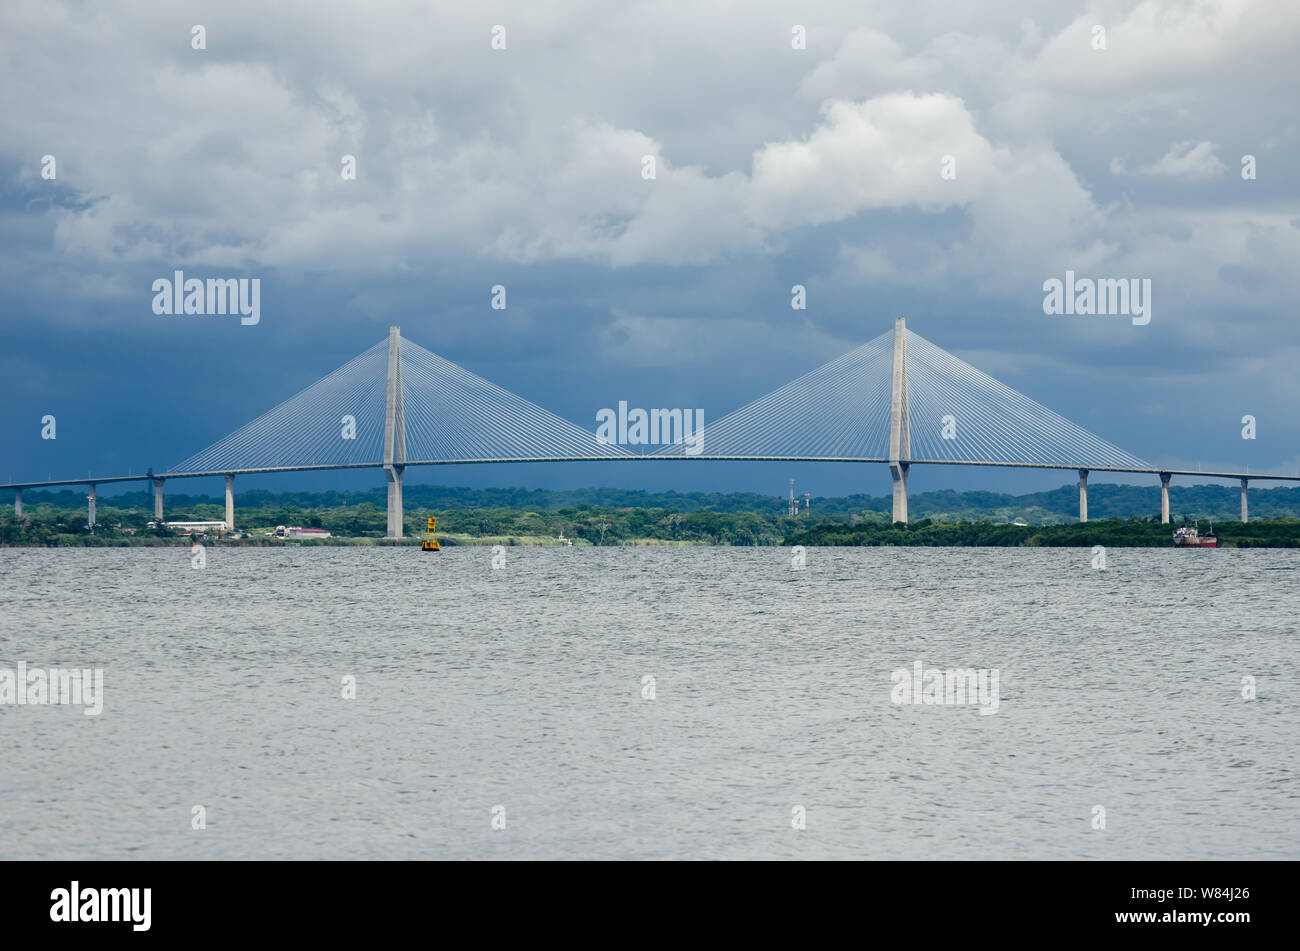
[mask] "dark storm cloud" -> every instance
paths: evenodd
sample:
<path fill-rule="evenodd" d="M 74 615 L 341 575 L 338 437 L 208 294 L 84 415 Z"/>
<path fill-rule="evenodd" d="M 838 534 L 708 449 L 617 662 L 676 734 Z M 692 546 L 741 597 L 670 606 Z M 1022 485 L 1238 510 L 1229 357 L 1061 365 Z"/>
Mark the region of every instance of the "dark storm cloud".
<path fill-rule="evenodd" d="M 165 464 L 208 443 L 379 340 L 393 322 L 414 340 L 591 428 L 595 409 L 615 403 L 703 406 L 711 419 L 884 330 L 902 312 L 913 329 L 1135 453 L 1165 463 L 1295 466 L 1300 428 L 1287 409 L 1295 404 L 1297 208 L 1294 46 L 1300 15 L 1290 2 L 1141 3 L 811 4 L 793 13 L 783 4 L 517 4 L 487 14 L 413 2 L 362 9 L 301 3 L 131 4 L 106 10 L 73 3 L 12 2 L 0 15 L 0 78 L 13 94 L 0 121 L 0 225 L 6 293 L 4 469 L 24 474 Z M 256 327 L 155 317 L 149 284 L 176 269 L 201 277 L 261 277 L 264 320 Z M 1151 324 L 1045 317 L 1041 283 L 1070 269 L 1087 276 L 1150 278 L 1155 289 Z M 40 445 L 36 422 L 56 398 L 65 413 L 58 446 Z M 507 311 L 487 308 L 492 284 L 509 288 Z M 1245 444 L 1238 420 L 1258 416 L 1260 439 Z M 790 287 L 808 286 L 808 310 L 790 310 Z M 507 26 L 507 50 L 489 49 L 490 28 Z M 793 24 L 807 26 L 808 49 L 791 50 Z M 357 157 L 357 180 L 340 179 L 342 155 Z M 1258 180 L 1240 178 L 1245 153 L 1257 156 Z M 207 50 L 190 49 L 193 24 L 206 26 Z M 40 178 L 43 155 L 57 156 L 58 179 Z M 942 156 L 956 157 L 956 180 L 939 178 Z M 658 162 L 654 181 L 641 178 L 644 154 Z M 1092 47 L 1093 26 L 1106 26 L 1107 49 Z M 618 469 L 618 481 L 666 478 Z"/>

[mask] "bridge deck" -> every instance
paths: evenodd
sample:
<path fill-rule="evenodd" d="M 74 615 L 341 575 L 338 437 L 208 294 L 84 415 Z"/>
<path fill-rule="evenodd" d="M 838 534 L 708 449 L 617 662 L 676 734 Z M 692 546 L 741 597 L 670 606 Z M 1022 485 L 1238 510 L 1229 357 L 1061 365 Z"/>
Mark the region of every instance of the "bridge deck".
<path fill-rule="evenodd" d="M 403 465 L 407 467 L 419 466 L 555 462 L 684 461 L 746 461 L 868 463 L 889 464 L 888 458 L 773 455 L 684 455 L 632 454 L 614 456 L 577 455 L 516 458 L 480 458 L 437 460 L 407 460 Z M 1061 464 L 964 460 L 907 459 L 908 465 L 948 465 L 1056 470 L 1080 470 L 1136 474 L 1198 476 L 1208 478 L 1259 481 L 1300 481 L 1300 474 L 1285 474 L 1163 468 L 1138 468 Z M 283 472 L 383 468 L 383 462 L 357 463 L 226 469 L 206 471 L 154 473 L 153 477 L 165 480 Z M 1 483 L 0 489 L 28 489 L 58 486 L 91 485 L 150 480 L 148 475 L 92 476 L 71 479 Z"/>

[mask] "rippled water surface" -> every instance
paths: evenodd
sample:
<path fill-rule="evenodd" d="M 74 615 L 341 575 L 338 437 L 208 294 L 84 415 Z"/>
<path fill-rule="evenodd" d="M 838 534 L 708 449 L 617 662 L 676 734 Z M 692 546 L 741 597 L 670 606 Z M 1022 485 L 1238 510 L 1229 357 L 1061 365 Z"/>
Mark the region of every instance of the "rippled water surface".
<path fill-rule="evenodd" d="M 805 571 L 792 570 L 789 549 L 508 549 L 504 569 L 491 570 L 491 549 L 283 549 L 209 550 L 206 569 L 192 570 L 189 550 L 0 550 L 0 665 L 103 667 L 106 701 L 98 718 L 73 707 L 0 706 L 0 858 L 535 858 L 1147 858 L 1300 857 L 1298 658 L 1300 551 L 1109 550 L 1107 571 L 1092 570 L 1089 550 L 925 549 L 809 549 Z M 893 704 L 891 673 L 920 660 L 927 666 L 998 669 L 1001 703 L 993 716 L 970 706 Z M 206 808 L 207 829 L 191 829 L 193 806 Z M 1256 677 L 1257 699 L 1242 699 L 1245 676 Z M 806 809 L 806 830 L 792 829 L 793 807 Z M 356 699 L 342 698 L 343 677 L 356 677 Z M 492 828 L 496 806 L 504 807 L 505 829 Z"/>

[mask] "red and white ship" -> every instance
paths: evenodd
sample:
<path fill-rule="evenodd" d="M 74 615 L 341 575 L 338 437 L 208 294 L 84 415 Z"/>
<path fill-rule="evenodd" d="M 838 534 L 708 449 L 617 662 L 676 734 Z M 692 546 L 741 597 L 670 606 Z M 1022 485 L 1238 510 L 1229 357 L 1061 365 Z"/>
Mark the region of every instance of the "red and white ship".
<path fill-rule="evenodd" d="M 1173 532 L 1174 547 L 1217 548 L 1217 538 L 1213 533 L 1212 526 L 1207 534 L 1201 536 L 1197 524 L 1191 527 L 1180 527 Z"/>

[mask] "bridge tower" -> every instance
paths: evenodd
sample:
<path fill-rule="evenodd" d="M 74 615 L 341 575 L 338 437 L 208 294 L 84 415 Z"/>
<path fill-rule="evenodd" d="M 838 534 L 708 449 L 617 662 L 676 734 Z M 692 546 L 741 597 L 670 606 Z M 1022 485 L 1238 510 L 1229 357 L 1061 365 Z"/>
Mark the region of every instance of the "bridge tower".
<path fill-rule="evenodd" d="M 892 381 L 889 466 L 893 481 L 893 522 L 908 522 L 907 499 L 907 476 L 910 463 L 910 423 L 908 413 L 905 318 L 898 317 L 895 324 Z"/>
<path fill-rule="evenodd" d="M 389 339 L 386 408 L 383 463 L 388 485 L 387 510 L 387 538 L 400 539 L 403 535 L 403 517 L 402 484 L 406 460 L 401 367 L 401 340 L 399 327 L 391 325 Z"/>

